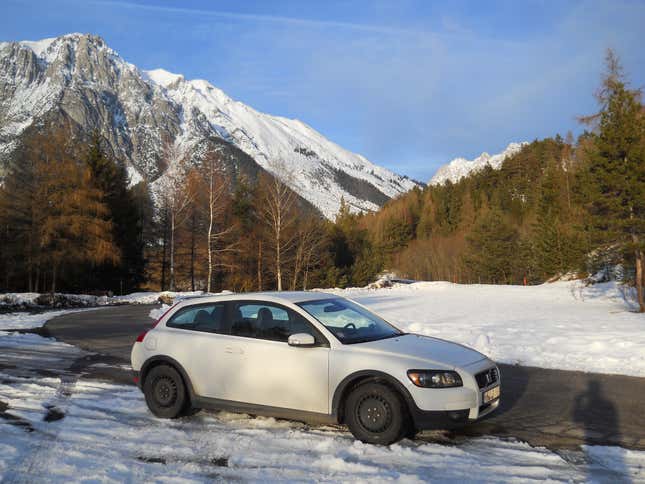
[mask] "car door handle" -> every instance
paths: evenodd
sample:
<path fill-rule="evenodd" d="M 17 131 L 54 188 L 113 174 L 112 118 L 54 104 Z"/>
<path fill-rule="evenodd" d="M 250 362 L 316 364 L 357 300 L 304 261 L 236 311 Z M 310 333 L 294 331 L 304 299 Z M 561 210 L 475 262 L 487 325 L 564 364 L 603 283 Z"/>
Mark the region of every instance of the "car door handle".
<path fill-rule="evenodd" d="M 245 352 L 241 349 L 243 348 L 235 347 L 228 346 L 226 347 L 225 348 L 225 352 L 231 354 L 242 354 Z"/>

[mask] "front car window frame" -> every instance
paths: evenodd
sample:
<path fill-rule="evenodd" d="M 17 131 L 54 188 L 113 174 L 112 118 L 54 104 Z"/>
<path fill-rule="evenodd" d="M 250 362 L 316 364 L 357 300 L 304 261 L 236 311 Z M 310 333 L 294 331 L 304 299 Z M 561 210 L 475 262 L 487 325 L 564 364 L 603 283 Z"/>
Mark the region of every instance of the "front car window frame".
<path fill-rule="evenodd" d="M 326 328 L 341 344 L 345 345 L 376 341 L 405 335 L 406 333 L 402 331 L 381 317 L 358 304 L 345 298 L 339 297 L 337 298 L 328 298 L 304 301 L 295 304 L 296 305 Z M 331 326 L 312 311 L 308 310 L 306 306 L 336 303 L 346 304 L 348 308 L 357 313 L 362 317 L 372 319 L 372 323 L 377 323 L 385 329 L 391 330 L 390 333 L 385 332 L 380 335 L 376 335 L 373 337 L 364 336 L 360 337 L 357 334 L 355 338 L 348 338 L 344 333 L 345 328 L 340 328 L 336 326 Z M 348 323 L 355 323 L 351 319 Z"/>

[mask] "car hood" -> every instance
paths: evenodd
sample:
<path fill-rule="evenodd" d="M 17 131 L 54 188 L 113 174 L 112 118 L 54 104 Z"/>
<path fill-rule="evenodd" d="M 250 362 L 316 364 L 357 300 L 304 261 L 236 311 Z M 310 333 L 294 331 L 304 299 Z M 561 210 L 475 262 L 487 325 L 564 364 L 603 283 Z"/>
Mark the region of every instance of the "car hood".
<path fill-rule="evenodd" d="M 414 334 L 405 334 L 401 336 L 363 343 L 356 344 L 356 348 L 360 348 L 369 351 L 374 351 L 396 355 L 409 358 L 434 362 L 453 367 L 464 367 L 487 357 L 475 350 L 459 344 L 436 338 Z"/>

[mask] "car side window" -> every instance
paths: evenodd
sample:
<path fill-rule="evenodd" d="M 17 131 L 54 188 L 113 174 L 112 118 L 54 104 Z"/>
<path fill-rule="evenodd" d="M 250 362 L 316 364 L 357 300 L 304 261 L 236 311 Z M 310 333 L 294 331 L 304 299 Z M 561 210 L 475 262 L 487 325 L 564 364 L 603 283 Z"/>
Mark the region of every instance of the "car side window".
<path fill-rule="evenodd" d="M 274 341 L 287 342 L 290 335 L 298 333 L 308 333 L 313 335 L 317 343 L 327 343 L 324 338 L 306 319 L 296 312 L 288 308 L 269 303 L 264 303 L 256 301 L 242 302 L 232 301 L 230 335 L 270 340 Z"/>
<path fill-rule="evenodd" d="M 212 303 L 206 304 L 192 305 L 181 309 L 173 315 L 166 325 L 168 327 L 215 333 L 221 333 L 225 332 L 224 322 L 225 310 L 225 303 Z"/>

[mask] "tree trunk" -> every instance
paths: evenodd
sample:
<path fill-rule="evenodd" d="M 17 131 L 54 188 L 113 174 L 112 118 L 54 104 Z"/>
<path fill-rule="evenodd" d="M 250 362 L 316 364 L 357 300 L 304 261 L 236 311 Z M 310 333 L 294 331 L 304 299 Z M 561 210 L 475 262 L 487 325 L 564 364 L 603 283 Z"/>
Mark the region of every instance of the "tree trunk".
<path fill-rule="evenodd" d="M 258 287 L 258 291 L 262 291 L 262 242 L 258 240 L 258 256 L 257 271 Z"/>
<path fill-rule="evenodd" d="M 167 244 L 167 219 L 164 220 L 163 235 L 162 263 L 161 285 L 160 290 L 164 292 L 166 285 L 166 266 Z"/>
<path fill-rule="evenodd" d="M 52 295 L 55 294 L 56 290 L 56 285 L 57 267 L 55 263 L 52 268 L 52 278 L 51 291 Z"/>
<path fill-rule="evenodd" d="M 195 214 L 193 211 L 192 215 L 191 226 L 191 260 L 190 267 L 191 287 L 191 291 L 195 291 L 195 274 L 194 270 L 195 262 Z"/>
<path fill-rule="evenodd" d="M 296 257 L 294 262 L 293 273 L 293 277 L 291 287 L 290 289 L 294 291 L 297 289 L 297 283 L 299 274 L 301 270 L 301 266 L 302 262 L 301 258 L 302 256 L 302 248 L 300 245 L 297 250 Z"/>
<path fill-rule="evenodd" d="M 281 264 L 281 260 L 280 233 L 279 228 L 276 232 L 276 267 L 277 289 L 278 291 L 282 291 L 282 281 Z"/>
<path fill-rule="evenodd" d="M 209 223 L 207 237 L 208 266 L 208 271 L 207 292 L 211 293 L 212 276 L 213 268 L 212 253 L 212 249 L 211 245 L 212 241 L 212 235 L 214 218 L 213 183 L 213 175 L 211 169 L 211 174 L 209 196 Z"/>
<path fill-rule="evenodd" d="M 39 292 L 40 272 L 40 264 L 39 262 L 36 266 L 35 284 L 34 288 L 34 292 L 38 293 Z"/>
<path fill-rule="evenodd" d="M 637 299 L 639 306 L 639 312 L 644 313 L 645 311 L 645 303 L 644 288 L 643 288 L 645 276 L 644 271 L 644 254 L 640 247 L 640 242 L 639 235 L 636 233 L 634 227 L 631 230 L 631 238 L 635 248 L 635 284 L 637 292 Z M 634 220 L 634 212 L 633 207 L 630 207 L 630 221 Z"/>
<path fill-rule="evenodd" d="M 645 313 L 645 308 L 644 281 L 645 277 L 644 270 L 644 256 L 643 251 L 637 249 L 635 254 L 636 258 L 635 264 L 636 272 L 635 277 L 635 281 L 637 293 L 637 299 L 639 306 L 639 312 Z"/>
<path fill-rule="evenodd" d="M 171 211 L 170 237 L 170 265 L 169 269 L 170 273 L 169 288 L 170 292 L 175 290 L 174 258 L 174 246 L 175 224 L 175 216 L 174 211 Z"/>
<path fill-rule="evenodd" d="M 35 292 L 33 288 L 34 288 L 33 280 L 32 279 L 33 271 L 31 259 L 32 258 L 28 258 L 27 266 L 28 276 L 28 292 Z"/>

